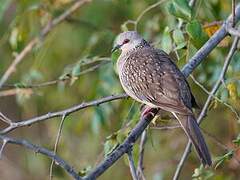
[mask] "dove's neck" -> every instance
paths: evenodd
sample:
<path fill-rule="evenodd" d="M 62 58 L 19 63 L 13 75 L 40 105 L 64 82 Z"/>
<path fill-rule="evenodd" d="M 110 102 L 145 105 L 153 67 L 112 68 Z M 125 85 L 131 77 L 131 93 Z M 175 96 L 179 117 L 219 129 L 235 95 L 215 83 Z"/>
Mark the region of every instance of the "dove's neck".
<path fill-rule="evenodd" d="M 139 44 L 132 48 L 127 49 L 123 49 L 120 56 L 119 57 L 117 62 L 117 66 L 118 72 L 123 72 L 121 71 L 123 66 L 124 66 L 125 62 L 129 60 L 130 59 L 129 56 L 136 51 L 141 51 L 141 49 L 146 47 L 150 47 L 150 44 L 146 41 L 143 39 Z"/>

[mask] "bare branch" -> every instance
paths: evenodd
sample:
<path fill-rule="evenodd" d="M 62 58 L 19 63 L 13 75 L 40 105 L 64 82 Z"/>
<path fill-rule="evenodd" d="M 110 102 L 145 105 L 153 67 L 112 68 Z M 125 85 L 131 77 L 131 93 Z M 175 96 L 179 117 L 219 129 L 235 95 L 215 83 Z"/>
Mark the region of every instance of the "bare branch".
<path fill-rule="evenodd" d="M 129 24 L 133 24 L 134 26 L 134 30 L 137 31 L 137 28 L 138 24 L 144 15 L 151 10 L 155 8 L 161 4 L 165 1 L 167 0 L 162 0 L 160 1 L 159 1 L 149 6 L 144 10 L 142 12 L 137 18 L 136 20 L 129 20 L 125 21 L 125 23 L 121 26 L 127 26 Z"/>
<path fill-rule="evenodd" d="M 234 41 L 225 60 L 221 73 L 217 81 L 212 89 L 211 93 L 210 93 L 200 114 L 197 121 L 198 121 L 199 125 L 205 116 L 207 112 L 209 104 L 210 104 L 212 98 L 215 94 L 220 86 L 222 82 L 222 78 L 223 78 L 226 72 L 231 61 L 232 57 L 234 54 L 237 48 L 237 46 L 239 39 L 238 37 L 235 37 Z M 187 145 L 185 148 L 184 152 L 180 161 L 175 172 L 173 179 L 176 180 L 179 178 L 181 170 L 182 170 L 184 163 L 189 154 L 191 150 L 191 143 L 192 142 L 188 141 Z"/>
<path fill-rule="evenodd" d="M 15 95 L 18 93 L 18 89 L 30 90 L 34 88 L 34 89 L 37 88 L 45 87 L 49 86 L 54 85 L 60 82 L 65 82 L 70 81 L 72 77 L 71 76 L 67 76 L 63 78 L 58 77 L 60 78 L 53 80 L 36 84 L 29 84 L 25 85 L 22 87 L 16 87 L 15 85 L 11 84 L 3 85 L 3 88 L 15 88 L 13 89 L 9 89 L 4 91 L 0 91 L 0 97 L 3 96 L 8 96 Z M 94 61 L 83 63 L 80 65 L 87 65 L 92 64 L 98 61 L 102 61 L 99 63 L 94 65 L 87 68 L 82 71 L 76 76 L 73 77 L 77 77 L 77 78 L 83 75 L 96 70 L 110 62 L 111 62 L 110 58 L 105 57 L 101 57 Z"/>
<path fill-rule="evenodd" d="M 12 123 L 12 120 L 7 117 L 1 112 L 0 113 L 0 120 L 4 121 L 5 123 L 10 124 Z"/>
<path fill-rule="evenodd" d="M 7 145 L 8 141 L 4 139 L 2 143 L 2 145 L 0 149 L 0 159 L 2 159 L 2 157 L 3 151 L 5 146 Z"/>
<path fill-rule="evenodd" d="M 11 123 L 10 126 L 0 131 L 0 134 L 5 134 L 17 128 L 22 127 L 28 126 L 38 122 L 44 121 L 55 117 L 60 117 L 64 115 L 66 115 L 66 116 L 79 110 L 94 106 L 97 106 L 104 103 L 120 99 L 126 98 L 129 96 L 125 94 L 121 94 L 119 95 L 113 95 L 102 98 L 92 101 L 88 102 L 84 102 L 80 104 L 76 105 L 72 107 L 61 111 L 53 112 L 52 113 L 50 112 L 46 114 L 36 117 L 26 120 L 21 120 L 23 121 Z"/>
<path fill-rule="evenodd" d="M 53 152 L 46 149 L 37 145 L 32 144 L 29 142 L 25 140 L 12 138 L 7 136 L 1 135 L 0 134 L 0 138 L 4 143 L 4 141 L 8 143 L 19 145 L 24 147 L 37 153 L 40 153 L 50 158 L 54 161 L 60 166 L 71 176 L 75 179 L 77 180 L 81 180 L 82 179 L 74 169 L 65 161 L 58 156 Z"/>
<path fill-rule="evenodd" d="M 232 0 L 232 27 L 234 27 L 236 23 L 236 15 L 235 10 L 236 4 L 236 0 Z"/>
<path fill-rule="evenodd" d="M 133 180 L 138 180 L 136 169 L 134 163 L 132 152 L 132 148 L 130 148 L 127 152 L 128 158 L 130 169 L 130 170 Z"/>
<path fill-rule="evenodd" d="M 66 115 L 64 114 L 61 119 L 61 120 L 58 131 L 56 139 L 54 146 L 54 154 L 58 153 L 57 152 L 57 149 L 60 139 L 63 126 L 65 118 L 66 118 Z M 52 160 L 50 167 L 50 180 L 52 180 L 53 174 L 52 176 L 53 171 L 54 161 Z"/>
<path fill-rule="evenodd" d="M 135 22 L 135 30 L 137 30 L 137 26 L 139 22 L 146 13 L 152 9 L 158 6 L 164 2 L 165 1 L 167 0 L 162 0 L 160 1 L 159 1 L 155 3 L 148 7 L 143 11 L 142 12 L 137 18 Z"/>
<path fill-rule="evenodd" d="M 39 39 L 40 38 L 36 37 L 32 39 L 25 47 L 16 57 L 12 62 L 11 64 L 5 72 L 0 80 L 0 88 L 2 87 L 4 83 L 5 83 L 12 73 L 16 71 L 16 67 L 23 59 L 26 55 L 30 53 L 33 48 L 34 47 L 35 47 L 39 40 Z M 48 23 L 42 30 L 40 34 L 42 40 L 54 27 L 62 22 L 79 8 L 86 3 L 92 1 L 90 0 L 76 0 L 74 4 L 68 9 L 60 15 Z"/>
<path fill-rule="evenodd" d="M 240 117 L 238 112 L 236 111 L 234 107 L 227 103 L 222 100 L 216 96 L 213 96 L 213 98 L 224 105 L 232 111 L 235 115 L 238 121 L 240 121 Z M 210 92 L 199 82 L 197 80 L 193 75 L 190 75 L 190 76 L 194 82 L 196 84 L 206 93 L 209 95 L 210 95 Z"/>
<path fill-rule="evenodd" d="M 159 126 L 161 127 L 157 126 L 150 126 L 150 129 L 157 130 L 171 130 L 179 128 L 181 128 L 181 126 L 179 125 L 173 125 L 169 126 Z"/>
<path fill-rule="evenodd" d="M 239 30 L 229 26 L 227 28 L 228 31 L 231 35 L 240 37 L 240 31 Z"/>
<path fill-rule="evenodd" d="M 147 138 L 147 134 L 146 130 L 142 133 L 140 143 L 139 157 L 137 169 L 137 177 L 142 180 L 145 180 L 144 171 L 143 173 L 144 168 L 143 166 L 144 152 L 144 148 Z"/>
<path fill-rule="evenodd" d="M 87 180 L 91 180 L 94 179 L 98 177 L 108 169 L 113 164 L 128 151 L 140 136 L 145 129 L 150 123 L 153 118 L 158 111 L 157 109 L 152 109 L 152 112 L 141 118 L 140 120 L 135 127 L 134 127 L 129 135 L 122 144 L 121 144 L 108 156 L 88 175 L 83 179 Z"/>

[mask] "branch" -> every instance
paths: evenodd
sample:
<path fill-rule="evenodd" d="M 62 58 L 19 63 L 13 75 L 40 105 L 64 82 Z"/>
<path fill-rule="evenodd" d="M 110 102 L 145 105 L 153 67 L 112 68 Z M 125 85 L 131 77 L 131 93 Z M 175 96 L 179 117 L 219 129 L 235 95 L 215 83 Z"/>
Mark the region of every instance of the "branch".
<path fill-rule="evenodd" d="M 48 23 L 42 30 L 40 34 L 40 38 L 42 39 L 56 26 L 62 22 L 79 8 L 86 3 L 92 1 L 90 0 L 77 0 L 72 6 L 60 15 Z M 16 71 L 16 67 L 23 59 L 28 53 L 30 53 L 34 46 L 35 47 L 39 41 L 39 37 L 36 37 L 32 39 L 25 47 L 16 57 L 12 62 L 11 64 L 5 72 L 0 80 L 0 88 L 2 87 L 4 83 L 5 83 L 12 73 Z"/>
<path fill-rule="evenodd" d="M 66 116 L 79 110 L 94 106 L 97 106 L 104 103 L 120 99 L 126 98 L 129 96 L 125 94 L 121 94 L 119 95 L 113 95 L 105 97 L 92 101 L 88 102 L 84 102 L 80 104 L 74 106 L 64 110 L 55 112 L 50 112 L 46 114 L 36 117 L 26 120 L 21 121 L 19 122 L 15 122 L 9 123 L 9 126 L 1 131 L 0 130 L 0 134 L 5 134 L 17 128 L 27 126 L 43 121 L 56 117 L 60 117 L 64 115 L 66 115 Z"/>
<path fill-rule="evenodd" d="M 155 8 L 167 0 L 161 0 L 149 6 L 144 10 L 142 12 L 137 18 L 136 20 L 129 20 L 125 21 L 122 25 L 122 27 L 125 27 L 129 24 L 133 24 L 134 26 L 134 30 L 137 31 L 137 28 L 138 24 L 144 15 L 151 10 Z"/>
<path fill-rule="evenodd" d="M 0 120 L 1 120 L 6 123 L 8 124 L 12 123 L 12 120 L 7 117 L 1 112 L 0 113 Z"/>
<path fill-rule="evenodd" d="M 24 147 L 37 153 L 40 153 L 46 156 L 47 156 L 57 163 L 60 166 L 71 176 L 75 179 L 78 180 L 82 180 L 82 179 L 78 174 L 71 166 L 67 164 L 67 162 L 62 159 L 53 152 L 46 149 L 37 145 L 32 144 L 29 142 L 25 140 L 17 139 L 1 135 L 0 134 L 0 138 L 4 143 L 5 141 L 5 147 L 6 143 L 9 143 L 19 145 Z M 2 147 L 1 150 L 2 152 Z"/>
<path fill-rule="evenodd" d="M 127 153 L 128 157 L 129 164 L 130 168 L 130 170 L 133 180 L 138 180 L 137 172 L 135 167 L 132 153 L 132 148 L 130 148 Z"/>
<path fill-rule="evenodd" d="M 219 102 L 224 105 L 232 111 L 232 113 L 234 113 L 238 121 L 240 121 L 240 117 L 238 113 L 235 109 L 234 107 L 227 103 L 222 100 L 216 96 L 213 96 L 213 98 Z M 206 94 L 210 95 L 210 93 L 201 83 L 197 81 L 193 75 L 190 75 L 190 76 L 195 84 L 197 84 Z"/>
<path fill-rule="evenodd" d="M 141 136 L 140 145 L 139 144 L 140 148 L 139 157 L 137 169 L 137 177 L 142 180 L 143 180 L 147 179 L 145 178 L 143 170 L 144 170 L 143 163 L 144 156 L 144 152 L 145 148 L 144 148 L 147 138 L 147 134 L 146 129 L 142 134 Z"/>
<path fill-rule="evenodd" d="M 217 81 L 211 91 L 199 116 L 197 122 L 200 124 L 203 119 L 206 115 L 208 108 L 209 105 L 213 97 L 222 83 L 222 80 L 225 75 L 226 72 L 233 56 L 237 48 L 237 46 L 239 39 L 238 37 L 235 37 L 234 41 L 225 60 L 221 73 Z M 191 143 L 189 140 L 185 148 L 184 152 L 180 161 L 175 172 L 173 179 L 176 180 L 179 178 L 181 170 L 182 170 L 184 163 L 188 156 L 191 150 Z"/>
<path fill-rule="evenodd" d="M 212 36 L 210 38 L 198 51 L 189 61 L 183 68 L 182 70 L 183 74 L 187 77 L 209 54 L 225 37 L 227 34 L 228 36 L 228 28 L 232 21 L 232 16 L 229 16 L 227 20 L 216 33 Z M 236 21 L 235 23 L 239 20 L 240 16 L 240 6 L 239 4 L 236 8 L 235 21 Z"/>
<path fill-rule="evenodd" d="M 110 155 L 106 157 L 106 159 L 101 162 L 92 172 L 83 179 L 85 180 L 90 180 L 95 179 L 101 175 L 103 173 L 110 167 L 111 167 L 113 163 L 114 163 L 129 150 L 136 141 L 138 138 L 149 124 L 154 117 L 155 115 L 158 111 L 157 109 L 152 109 L 152 113 L 150 113 L 143 117 L 142 116 L 140 120 L 137 124 L 133 129 L 129 135 L 122 144 L 119 145 Z"/>
<path fill-rule="evenodd" d="M 20 89 L 29 90 L 54 85 L 60 82 L 65 82 L 69 81 L 74 77 L 78 78 L 83 75 L 96 70 L 105 65 L 108 63 L 113 62 L 109 59 L 111 58 L 104 57 L 101 57 L 96 60 L 88 62 L 82 63 L 80 64 L 83 66 L 93 64 L 97 62 L 101 62 L 81 71 L 78 75 L 75 76 L 67 75 L 65 77 L 61 78 L 61 76 L 57 79 L 49 81 L 36 84 L 29 84 L 25 85 L 24 83 L 23 87 L 15 87 L 17 86 L 13 84 L 9 84 L 3 85 L 2 89 L 3 88 L 15 88 L 13 89 L 9 89 L 4 91 L 0 91 L 0 97 L 3 96 L 9 96 L 17 94 L 17 90 Z"/>
<path fill-rule="evenodd" d="M 57 152 L 58 145 L 60 140 L 61 135 L 64 122 L 66 118 L 66 115 L 64 114 L 61 119 L 61 120 L 58 131 L 54 146 L 54 154 L 58 153 Z M 53 167 L 55 162 L 53 159 L 50 166 L 50 173 L 49 177 L 50 175 L 50 180 L 52 180 L 53 174 L 52 176 L 53 171 Z"/>

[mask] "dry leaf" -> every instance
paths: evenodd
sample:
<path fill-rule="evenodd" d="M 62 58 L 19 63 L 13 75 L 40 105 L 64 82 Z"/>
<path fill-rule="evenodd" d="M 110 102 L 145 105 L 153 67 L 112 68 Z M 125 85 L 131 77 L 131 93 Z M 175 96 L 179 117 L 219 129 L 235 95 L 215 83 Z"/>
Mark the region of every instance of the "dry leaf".
<path fill-rule="evenodd" d="M 218 31 L 223 23 L 222 21 L 216 21 L 209 23 L 205 23 L 204 27 L 203 28 L 205 32 L 206 32 L 209 37 L 210 37 L 217 31 Z M 231 37 L 228 36 L 224 38 L 218 45 L 218 47 L 227 47 L 229 46 L 231 41 Z"/>

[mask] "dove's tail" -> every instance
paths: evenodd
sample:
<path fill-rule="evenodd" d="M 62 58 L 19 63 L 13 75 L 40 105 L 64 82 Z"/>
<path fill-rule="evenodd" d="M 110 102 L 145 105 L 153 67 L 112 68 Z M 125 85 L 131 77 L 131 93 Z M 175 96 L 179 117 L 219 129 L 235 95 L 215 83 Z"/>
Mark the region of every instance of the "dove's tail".
<path fill-rule="evenodd" d="M 204 139 L 197 122 L 194 116 L 192 115 L 186 115 L 178 114 L 174 113 L 174 114 L 178 120 L 185 132 L 190 139 L 196 150 L 199 157 L 201 161 L 204 166 L 211 166 L 212 164 L 212 162 L 211 157 Z"/>

